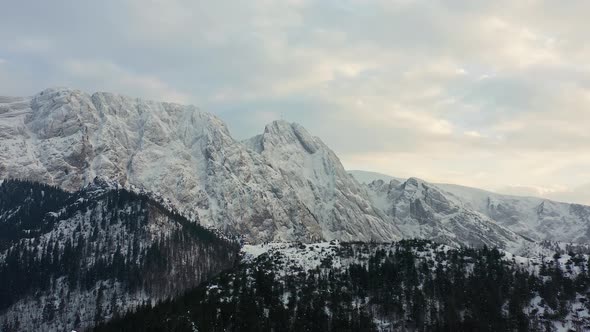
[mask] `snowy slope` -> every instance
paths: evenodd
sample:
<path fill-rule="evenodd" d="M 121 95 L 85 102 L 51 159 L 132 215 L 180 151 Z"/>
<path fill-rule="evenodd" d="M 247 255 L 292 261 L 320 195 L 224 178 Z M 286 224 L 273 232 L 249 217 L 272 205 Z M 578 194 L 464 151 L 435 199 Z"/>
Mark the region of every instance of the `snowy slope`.
<path fill-rule="evenodd" d="M 424 240 L 406 240 L 394 243 L 342 243 L 335 241 L 314 244 L 274 243 L 245 246 L 242 264 L 204 284 L 180 299 L 111 323 L 98 331 L 105 332 L 125 330 L 125 328 L 189 331 L 384 331 L 574 331 L 586 331 L 590 326 L 590 305 L 587 300 L 590 282 L 587 272 L 589 255 L 576 253 L 525 258 L 493 249 L 454 248 Z"/>
<path fill-rule="evenodd" d="M 437 275 L 436 267 L 453 268 L 449 258 L 459 253 L 455 248 L 429 242 L 411 241 L 404 244 L 398 243 L 376 244 L 351 244 L 335 242 L 304 245 L 281 243 L 271 243 L 263 245 L 245 246 L 243 250 L 243 262 L 254 266 L 264 261 L 264 271 L 282 282 L 290 276 L 303 273 L 312 274 L 319 271 L 319 275 L 330 273 L 334 274 L 353 265 L 370 266 L 377 253 L 384 252 L 390 256 L 402 248 L 410 248 L 417 266 L 431 266 L 430 275 Z M 543 272 L 542 266 L 548 266 L 561 271 L 562 280 L 564 284 L 571 280 L 583 280 L 590 263 L 590 256 L 586 248 L 573 256 L 563 252 L 564 247 L 555 251 L 549 250 L 526 257 L 515 255 L 508 252 L 501 252 L 501 261 L 512 269 L 526 272 L 533 276 L 540 276 L 546 281 L 552 277 Z M 586 331 L 590 326 L 590 307 L 588 303 L 588 289 L 582 289 L 566 307 L 563 319 L 557 319 L 558 313 L 540 293 L 520 295 L 532 297 L 523 305 L 529 320 L 542 322 L 545 327 L 550 326 L 552 331 Z M 375 319 L 378 331 L 391 331 L 392 326 L 391 317 L 386 315 L 384 319 Z M 464 256 L 463 261 L 466 275 L 474 273 L 473 257 Z M 281 294 L 283 299 L 288 299 L 290 294 Z M 225 285 L 214 285 L 218 289 L 222 289 Z M 528 330 L 535 331 L 534 323 Z"/>

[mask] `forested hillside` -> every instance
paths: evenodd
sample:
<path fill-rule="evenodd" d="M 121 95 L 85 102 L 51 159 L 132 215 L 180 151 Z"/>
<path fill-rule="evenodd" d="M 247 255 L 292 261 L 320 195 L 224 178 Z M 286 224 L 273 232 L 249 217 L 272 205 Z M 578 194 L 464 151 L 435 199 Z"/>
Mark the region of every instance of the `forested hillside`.
<path fill-rule="evenodd" d="M 588 294 L 590 283 L 588 271 L 588 255 L 575 253 L 528 259 L 489 248 L 455 250 L 423 240 L 408 240 L 392 244 L 359 244 L 271 245 L 246 248 L 246 251 L 264 253 L 247 261 L 234 271 L 222 274 L 210 282 L 202 285 L 177 300 L 164 302 L 154 308 L 145 308 L 136 313 L 95 328 L 97 332 L 121 331 L 393 331 L 582 331 L 590 329 Z"/>
<path fill-rule="evenodd" d="M 0 322 L 0 331 L 40 331 L 81 329 L 123 314 L 139 305 L 148 305 L 180 294 L 219 272 L 232 267 L 236 261 L 240 246 L 236 242 L 224 239 L 171 211 L 145 195 L 109 187 L 106 183 L 96 182 L 79 192 L 68 193 L 52 187 L 23 181 L 7 180 L 0 185 Z"/>
<path fill-rule="evenodd" d="M 0 186 L 0 250 L 4 250 L 12 244 L 23 238 L 32 238 L 50 230 L 56 220 L 55 214 L 48 214 L 49 212 L 59 210 L 73 195 L 55 187 L 43 184 L 31 182 L 12 180 L 5 180 Z"/>

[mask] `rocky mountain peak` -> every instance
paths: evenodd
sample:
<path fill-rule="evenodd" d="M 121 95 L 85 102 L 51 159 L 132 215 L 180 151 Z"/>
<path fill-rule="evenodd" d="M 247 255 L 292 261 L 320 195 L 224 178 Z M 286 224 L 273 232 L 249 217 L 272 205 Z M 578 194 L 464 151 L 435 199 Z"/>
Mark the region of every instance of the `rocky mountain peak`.
<path fill-rule="evenodd" d="M 410 177 L 405 181 L 403 185 L 405 190 L 422 190 L 428 187 L 427 183 L 423 180 L 415 177 Z"/>
<path fill-rule="evenodd" d="M 307 153 L 312 154 L 316 153 L 319 148 L 319 145 L 316 138 L 315 138 L 302 126 L 296 123 L 291 123 L 281 120 L 276 120 L 266 126 L 264 132 L 260 138 L 261 149 L 273 149 L 285 145 L 300 145 Z"/>

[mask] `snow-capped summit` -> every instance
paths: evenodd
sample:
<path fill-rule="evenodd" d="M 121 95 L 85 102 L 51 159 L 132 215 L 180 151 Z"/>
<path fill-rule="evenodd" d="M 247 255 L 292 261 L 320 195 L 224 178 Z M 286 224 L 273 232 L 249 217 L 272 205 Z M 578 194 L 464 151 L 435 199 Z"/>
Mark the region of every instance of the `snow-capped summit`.
<path fill-rule="evenodd" d="M 277 146 L 294 144 L 303 148 L 308 154 L 314 154 L 318 149 L 317 138 L 312 137 L 307 131 L 307 130 L 297 123 L 291 123 L 281 120 L 277 120 L 265 126 L 264 133 L 260 135 L 258 135 L 247 141 L 252 148 L 259 153 L 263 151 Z"/>
<path fill-rule="evenodd" d="M 425 181 L 415 177 L 411 177 L 406 180 L 406 181 L 402 183 L 403 191 L 405 193 L 409 195 L 422 195 L 423 193 L 428 191 L 431 187 Z"/>

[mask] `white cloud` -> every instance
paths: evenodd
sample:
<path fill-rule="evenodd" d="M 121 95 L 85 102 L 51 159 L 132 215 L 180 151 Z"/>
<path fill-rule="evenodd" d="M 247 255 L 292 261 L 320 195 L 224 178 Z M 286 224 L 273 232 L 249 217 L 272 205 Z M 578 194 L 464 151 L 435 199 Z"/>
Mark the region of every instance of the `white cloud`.
<path fill-rule="evenodd" d="M 472 130 L 468 130 L 470 131 L 465 131 L 464 134 L 465 135 L 469 137 L 477 138 L 481 138 L 483 136 L 478 131 Z"/>
<path fill-rule="evenodd" d="M 5 48 L 13 52 L 24 53 L 28 53 L 45 54 L 52 49 L 53 45 L 51 39 L 42 37 L 19 36 L 19 38 L 15 38 L 5 44 Z"/>

